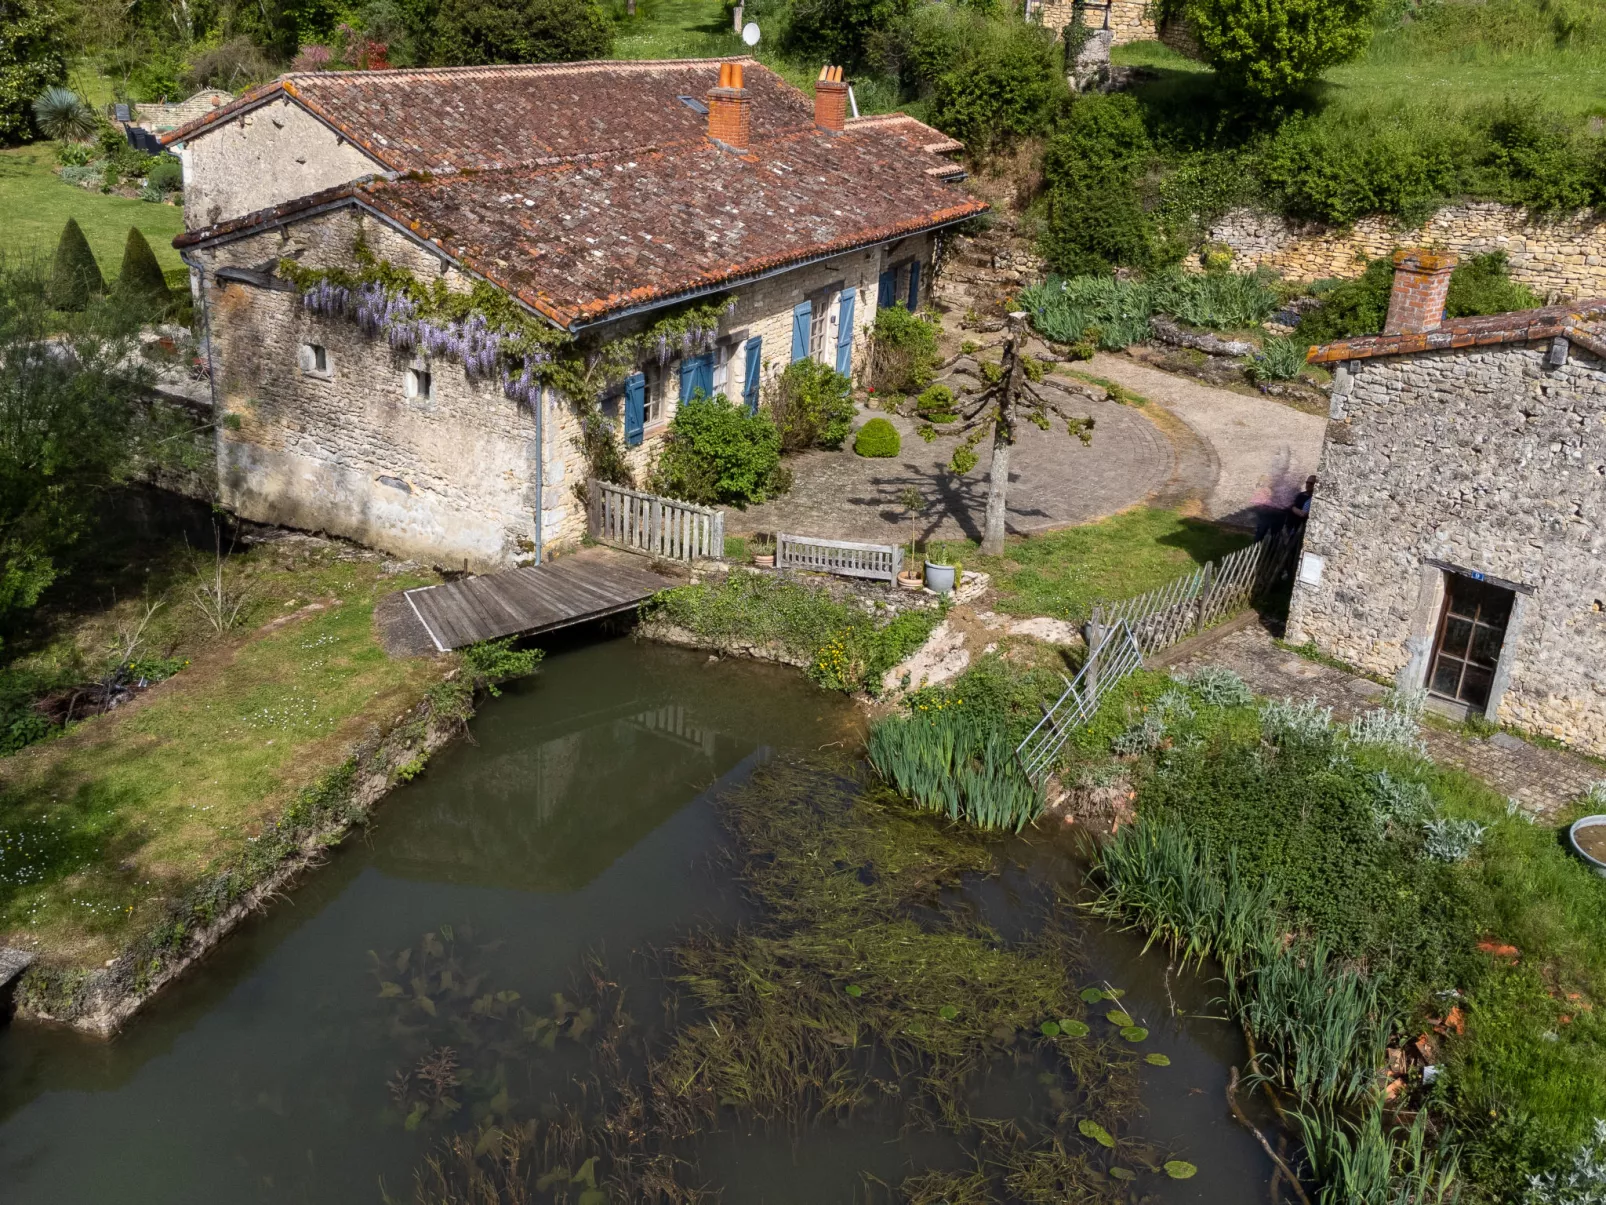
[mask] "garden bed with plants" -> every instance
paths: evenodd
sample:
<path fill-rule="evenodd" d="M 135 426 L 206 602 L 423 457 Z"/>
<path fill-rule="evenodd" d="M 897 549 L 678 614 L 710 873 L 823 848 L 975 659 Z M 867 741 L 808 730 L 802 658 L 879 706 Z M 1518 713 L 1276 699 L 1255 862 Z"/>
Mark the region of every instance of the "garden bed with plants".
<path fill-rule="evenodd" d="M 1182 680 L 1142 671 L 1126 681 L 1066 746 L 1052 790 L 1056 814 L 1115 835 L 1091 841 L 1094 889 L 1073 902 L 1096 915 L 1141 929 L 1176 965 L 1219 980 L 1228 1014 L 1249 1040 L 1250 1057 L 1231 1101 L 1247 1126 L 1248 1095 L 1263 1096 L 1299 1153 L 1282 1155 L 1279 1174 L 1314 1202 L 1522 1201 L 1527 1205 L 1570 1205 L 1598 1198 L 1606 1100 L 1606 1042 L 1597 1019 L 1606 981 L 1606 886 L 1558 837 L 1476 780 L 1428 761 L 1418 735 L 1420 700 L 1398 698 L 1341 726 L 1313 704 L 1257 700 L 1232 672 L 1205 668 Z M 987 828 L 1020 829 L 1044 814 L 1044 797 L 1022 775 L 1011 752 L 1061 686 L 991 658 L 946 687 L 918 692 L 871 731 L 868 757 L 881 777 L 925 809 Z"/>

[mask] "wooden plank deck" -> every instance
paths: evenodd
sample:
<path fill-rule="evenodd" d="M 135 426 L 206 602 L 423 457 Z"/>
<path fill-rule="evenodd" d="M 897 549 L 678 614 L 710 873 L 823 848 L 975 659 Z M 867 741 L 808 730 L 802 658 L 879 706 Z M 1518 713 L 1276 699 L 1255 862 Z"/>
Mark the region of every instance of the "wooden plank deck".
<path fill-rule="evenodd" d="M 541 633 L 628 610 L 658 591 L 681 583 L 680 579 L 652 570 L 646 558 L 605 548 L 588 548 L 539 566 L 515 569 L 407 591 L 403 596 L 440 652 L 507 635 Z"/>

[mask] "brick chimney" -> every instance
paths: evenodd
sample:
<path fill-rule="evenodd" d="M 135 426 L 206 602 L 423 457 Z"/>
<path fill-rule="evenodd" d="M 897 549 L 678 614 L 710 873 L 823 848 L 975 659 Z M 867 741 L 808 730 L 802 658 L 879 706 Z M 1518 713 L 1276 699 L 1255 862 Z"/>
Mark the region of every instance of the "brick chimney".
<path fill-rule="evenodd" d="M 708 137 L 736 151 L 746 152 L 750 144 L 751 104 L 749 94 L 743 85 L 743 69 L 741 63 L 722 63 L 720 67 L 719 84 L 707 94 L 708 114 Z"/>
<path fill-rule="evenodd" d="M 839 134 L 844 131 L 847 112 L 848 85 L 844 79 L 842 66 L 823 66 L 815 87 L 815 123 L 819 129 Z"/>
<path fill-rule="evenodd" d="M 1384 334 L 1415 334 L 1435 330 L 1442 323 L 1451 274 L 1459 261 L 1455 254 L 1434 254 L 1417 248 L 1397 251 L 1393 257 L 1395 268 Z"/>

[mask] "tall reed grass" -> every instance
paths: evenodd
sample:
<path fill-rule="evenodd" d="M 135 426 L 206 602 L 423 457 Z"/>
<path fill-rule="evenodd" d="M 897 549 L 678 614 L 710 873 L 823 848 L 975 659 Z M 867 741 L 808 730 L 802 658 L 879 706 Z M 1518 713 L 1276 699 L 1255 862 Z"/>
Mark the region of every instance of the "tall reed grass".
<path fill-rule="evenodd" d="M 1035 329 L 1050 339 L 1071 344 L 1088 338 L 1104 350 L 1117 350 L 1150 337 L 1150 317 L 1160 313 L 1197 327 L 1233 330 L 1256 326 L 1276 311 L 1280 302 L 1275 291 L 1257 275 L 1229 273 L 1188 274 L 1168 271 L 1139 281 L 1123 281 L 1104 276 L 1053 277 L 1022 292 L 1018 303 L 1030 312 Z"/>
<path fill-rule="evenodd" d="M 867 742 L 870 762 L 883 779 L 923 809 L 943 813 L 953 820 L 963 819 L 983 829 L 1019 831 L 1041 814 L 1042 795 L 1018 766 L 1011 737 L 999 720 L 978 710 L 956 705 L 933 711 L 888 717 L 874 727 Z"/>

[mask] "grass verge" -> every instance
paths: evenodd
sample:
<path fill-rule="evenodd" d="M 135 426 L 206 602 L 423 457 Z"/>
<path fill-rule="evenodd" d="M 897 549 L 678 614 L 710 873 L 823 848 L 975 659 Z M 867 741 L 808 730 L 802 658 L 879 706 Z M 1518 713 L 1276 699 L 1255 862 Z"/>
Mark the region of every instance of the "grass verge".
<path fill-rule="evenodd" d="M 33 145 L 0 150 L 0 210 L 6 214 L 6 235 L 0 251 L 11 257 L 53 257 L 63 227 L 69 218 L 77 219 L 108 283 L 117 277 L 129 228 L 137 226 L 146 237 L 164 271 L 182 269 L 183 265 L 171 243 L 183 229 L 183 210 L 177 206 L 106 195 L 66 183 L 55 174 L 54 147 L 47 142 Z"/>

